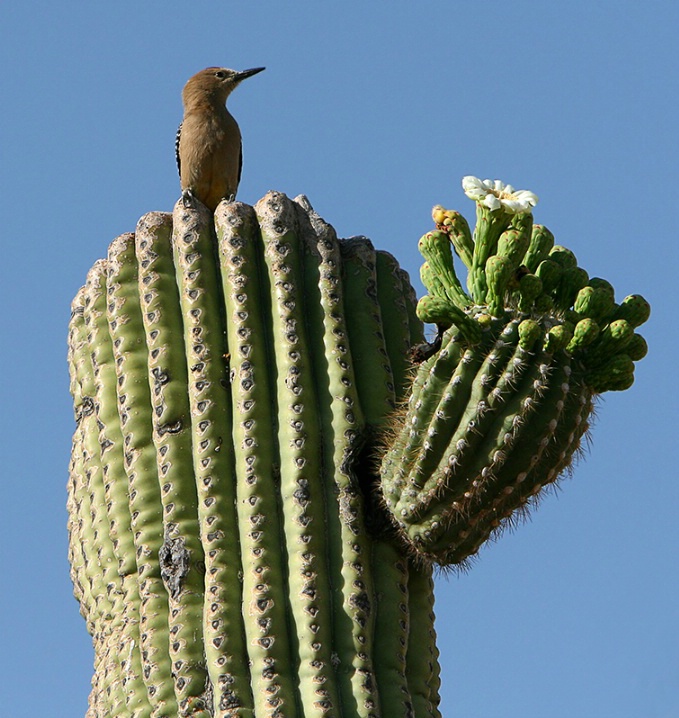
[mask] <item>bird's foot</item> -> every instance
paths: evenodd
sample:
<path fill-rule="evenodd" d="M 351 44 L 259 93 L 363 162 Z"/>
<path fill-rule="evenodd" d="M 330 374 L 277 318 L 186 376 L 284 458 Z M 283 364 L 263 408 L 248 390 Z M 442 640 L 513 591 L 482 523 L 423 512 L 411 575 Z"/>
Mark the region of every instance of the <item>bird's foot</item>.
<path fill-rule="evenodd" d="M 196 199 L 191 190 L 189 189 L 184 189 L 182 192 L 182 202 L 185 209 L 196 209 Z"/>

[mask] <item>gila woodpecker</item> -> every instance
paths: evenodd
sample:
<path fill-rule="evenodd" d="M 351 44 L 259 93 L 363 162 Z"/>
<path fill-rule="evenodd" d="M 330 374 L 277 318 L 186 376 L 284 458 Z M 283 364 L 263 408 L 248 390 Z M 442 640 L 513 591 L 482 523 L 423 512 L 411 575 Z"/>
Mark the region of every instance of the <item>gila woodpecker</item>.
<path fill-rule="evenodd" d="M 234 199 L 240 179 L 242 164 L 242 142 L 238 124 L 226 108 L 225 104 L 229 95 L 241 81 L 266 69 L 261 67 L 238 72 L 227 68 L 210 67 L 191 77 L 184 87 L 182 95 L 184 115 L 176 136 L 176 155 L 184 205 L 190 204 L 192 198 L 197 198 L 213 212 L 223 198 Z"/>

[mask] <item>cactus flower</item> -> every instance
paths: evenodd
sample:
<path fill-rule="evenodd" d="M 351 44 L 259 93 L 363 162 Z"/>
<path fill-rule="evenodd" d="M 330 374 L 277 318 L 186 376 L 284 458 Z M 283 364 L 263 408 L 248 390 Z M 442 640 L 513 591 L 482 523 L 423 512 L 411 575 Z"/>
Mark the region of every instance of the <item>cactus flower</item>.
<path fill-rule="evenodd" d="M 516 214 L 528 212 L 537 204 L 538 198 L 534 193 L 527 190 L 515 190 L 512 185 L 506 184 L 499 180 L 492 180 L 488 179 L 482 180 L 473 176 L 465 176 L 462 181 L 462 186 L 465 193 L 469 198 L 483 204 L 492 211 L 500 209 L 509 214 Z"/>

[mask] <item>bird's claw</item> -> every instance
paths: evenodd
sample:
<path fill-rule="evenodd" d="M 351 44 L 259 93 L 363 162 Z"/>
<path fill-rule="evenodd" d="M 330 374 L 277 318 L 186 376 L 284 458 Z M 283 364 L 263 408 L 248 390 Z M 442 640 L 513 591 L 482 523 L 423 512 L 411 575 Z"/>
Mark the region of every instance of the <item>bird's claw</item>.
<path fill-rule="evenodd" d="M 196 209 L 196 199 L 191 190 L 190 189 L 186 189 L 182 191 L 182 202 L 185 209 Z"/>

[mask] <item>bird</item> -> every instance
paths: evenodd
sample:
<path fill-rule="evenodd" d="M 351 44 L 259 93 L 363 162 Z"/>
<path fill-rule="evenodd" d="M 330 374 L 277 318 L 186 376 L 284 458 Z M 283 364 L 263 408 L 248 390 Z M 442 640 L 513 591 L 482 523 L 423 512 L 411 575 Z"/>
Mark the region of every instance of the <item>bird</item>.
<path fill-rule="evenodd" d="M 234 200 L 242 172 L 242 141 L 239 126 L 226 107 L 227 98 L 242 81 L 264 70 L 264 66 L 241 71 L 218 67 L 209 67 L 192 76 L 183 88 L 182 96 L 184 115 L 177 131 L 175 148 L 184 207 L 192 206 L 196 198 L 213 212 L 222 199 Z"/>

